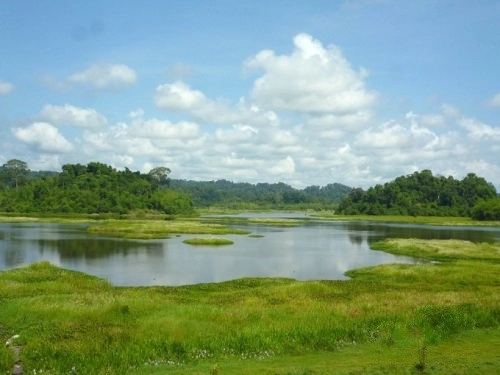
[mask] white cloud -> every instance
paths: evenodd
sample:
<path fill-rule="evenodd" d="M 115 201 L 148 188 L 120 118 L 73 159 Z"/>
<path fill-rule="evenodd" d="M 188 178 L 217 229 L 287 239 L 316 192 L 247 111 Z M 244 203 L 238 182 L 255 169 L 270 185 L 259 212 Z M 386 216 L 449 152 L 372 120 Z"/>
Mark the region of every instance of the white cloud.
<path fill-rule="evenodd" d="M 11 83 L 10 83 L 0 80 L 0 96 L 10 94 L 15 88 L 15 86 Z"/>
<path fill-rule="evenodd" d="M 325 128 L 344 128 L 346 129 L 355 130 L 365 126 L 367 124 L 373 119 L 373 114 L 369 111 L 363 111 L 365 110 L 341 115 L 332 114 L 313 116 L 306 123 L 311 126 Z"/>
<path fill-rule="evenodd" d="M 248 142 L 255 138 L 258 133 L 258 130 L 250 126 L 246 125 L 237 124 L 233 125 L 231 129 L 216 129 L 215 134 L 217 140 L 222 141 L 228 143 L 244 142 Z"/>
<path fill-rule="evenodd" d="M 174 124 L 166 120 L 151 119 L 143 121 L 135 121 L 129 131 L 129 135 L 139 136 L 144 138 L 157 139 L 167 138 L 170 139 L 181 139 L 197 137 L 199 134 L 199 128 L 196 123 L 184 121 Z"/>
<path fill-rule="evenodd" d="M 254 83 L 251 96 L 256 103 L 263 108 L 274 110 L 282 110 L 302 113 L 335 114 L 341 114 L 367 110 L 375 104 L 377 97 L 376 93 L 365 88 L 364 79 L 367 74 L 363 68 L 356 72 L 344 57 L 340 49 L 333 45 L 326 48 L 317 40 L 306 34 L 298 34 L 294 39 L 295 49 L 291 55 L 276 55 L 274 51 L 266 50 L 260 52 L 246 62 L 246 68 L 264 69 L 264 75 L 257 79 Z"/>
<path fill-rule="evenodd" d="M 281 176 L 286 175 L 293 175 L 295 172 L 295 163 L 293 158 L 289 156 L 285 157 L 287 158 L 277 161 L 275 165 L 269 168 L 268 169 L 268 173 L 275 175 Z"/>
<path fill-rule="evenodd" d="M 180 80 L 173 83 L 159 85 L 156 89 L 154 95 L 154 101 L 157 106 L 162 109 L 173 112 L 185 112 L 195 119 L 205 123 L 227 123 L 236 122 L 241 119 L 243 114 L 229 107 L 227 103 L 223 101 L 216 101 L 208 99 L 201 91 L 193 89 L 188 85 Z"/>
<path fill-rule="evenodd" d="M 197 90 L 192 90 L 188 85 L 180 81 L 174 82 L 176 83 L 159 85 L 156 89 L 154 97 L 155 102 L 158 107 L 174 112 L 185 111 L 193 111 L 200 107 L 210 105 L 210 102 L 202 92 Z"/>
<path fill-rule="evenodd" d="M 80 108 L 67 104 L 63 106 L 57 106 L 48 104 L 43 107 L 40 116 L 45 120 L 56 125 L 70 125 L 84 128 L 101 127 L 107 124 L 107 118 L 95 110 L 90 108 Z"/>
<path fill-rule="evenodd" d="M 36 122 L 25 128 L 14 128 L 13 133 L 16 138 L 22 142 L 35 147 L 40 151 L 52 153 L 66 153 L 73 150 L 72 144 L 66 140 L 64 136 L 60 134 L 57 128 L 50 124 L 45 122 Z"/>
<path fill-rule="evenodd" d="M 86 86 L 99 90 L 105 90 L 118 91 L 137 83 L 137 74 L 133 69 L 123 64 L 93 64 L 83 71 L 75 73 L 68 77 L 68 82 L 76 84 L 80 84 Z"/>
<path fill-rule="evenodd" d="M 87 153 L 95 153 L 105 151 L 111 151 L 115 148 L 112 142 L 112 138 L 109 134 L 105 132 L 101 132 L 95 133 L 96 132 L 85 131 L 82 138 L 85 143 L 86 150 L 92 150 Z"/>
<path fill-rule="evenodd" d="M 475 140 L 500 141 L 500 127 L 494 127 L 483 123 L 477 120 L 470 118 L 464 118 L 459 121 L 460 126 L 467 130 L 469 137 Z"/>
<path fill-rule="evenodd" d="M 500 108 L 500 93 L 497 93 L 496 95 L 491 98 L 487 101 L 487 105 L 492 108 Z"/>
<path fill-rule="evenodd" d="M 401 125 L 393 121 L 391 121 L 375 128 L 371 127 L 358 134 L 356 138 L 356 146 L 366 149 L 381 148 L 402 148 L 406 147 L 410 140 L 411 135 L 409 130 Z"/>

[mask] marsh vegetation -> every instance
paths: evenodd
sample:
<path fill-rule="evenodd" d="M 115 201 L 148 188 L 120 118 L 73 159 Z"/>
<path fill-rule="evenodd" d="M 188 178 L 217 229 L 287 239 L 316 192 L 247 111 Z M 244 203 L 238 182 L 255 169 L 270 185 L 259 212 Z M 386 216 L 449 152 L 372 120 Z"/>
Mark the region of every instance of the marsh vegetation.
<path fill-rule="evenodd" d="M 213 237 L 197 237 L 195 238 L 187 239 L 183 241 L 184 243 L 192 245 L 200 245 L 217 246 L 230 245 L 234 243 L 234 242 L 230 240 L 225 238 Z"/>
<path fill-rule="evenodd" d="M 115 287 L 103 280 L 77 272 L 61 269 L 46 263 L 39 263 L 23 268 L 0 273 L 0 338 L 5 339 L 19 333 L 23 352 L 22 358 L 27 372 L 95 374 L 154 374 L 209 373 L 329 374 L 335 365 L 335 374 L 381 373 L 478 374 L 499 372 L 500 360 L 496 351 L 500 342 L 500 305 L 498 255 L 498 244 L 481 244 L 474 248 L 467 242 L 421 241 L 410 245 L 413 254 L 442 262 L 414 265 L 392 264 L 349 271 L 350 281 L 314 281 L 302 282 L 289 279 L 245 278 L 226 282 L 177 287 Z M 0 350 L 0 369 L 5 373 L 12 367 L 12 354 L 3 346 Z M 390 246 L 393 251 L 409 247 L 405 242 L 387 241 L 378 246 Z M 446 253 L 447 261 L 443 263 L 440 253 Z"/>

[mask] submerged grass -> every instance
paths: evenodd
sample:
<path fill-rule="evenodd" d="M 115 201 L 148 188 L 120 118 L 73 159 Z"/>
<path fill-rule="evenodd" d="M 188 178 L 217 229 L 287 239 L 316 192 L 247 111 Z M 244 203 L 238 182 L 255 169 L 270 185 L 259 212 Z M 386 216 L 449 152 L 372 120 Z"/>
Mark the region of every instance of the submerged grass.
<path fill-rule="evenodd" d="M 350 281 L 301 281 L 286 279 L 247 278 L 226 282 L 177 287 L 114 287 L 103 280 L 43 263 L 0 273 L 0 341 L 19 333 L 23 351 L 24 373 L 62 374 L 251 374 L 443 374 L 456 373 L 479 374 L 500 372 L 500 357 L 495 349 L 500 342 L 500 269 L 495 257 L 490 254 L 499 244 L 491 244 L 471 258 L 464 259 L 461 252 L 467 252 L 468 243 L 460 242 L 451 247 L 463 250 L 448 250 L 448 243 L 431 241 L 428 246 L 446 249 L 447 262 L 412 265 L 392 264 L 349 271 Z M 9 351 L 0 350 L 0 374 L 9 372 L 12 364 Z M 414 255 L 423 256 L 429 251 L 424 242 L 412 250 Z M 441 252 L 431 251 L 429 259 L 437 260 Z M 404 247 L 402 242 L 394 245 Z"/>

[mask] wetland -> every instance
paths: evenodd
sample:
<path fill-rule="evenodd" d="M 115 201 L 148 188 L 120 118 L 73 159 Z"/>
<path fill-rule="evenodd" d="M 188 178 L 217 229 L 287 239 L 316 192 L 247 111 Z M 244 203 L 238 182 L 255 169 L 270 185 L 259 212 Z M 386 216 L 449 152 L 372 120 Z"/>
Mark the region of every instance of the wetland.
<path fill-rule="evenodd" d="M 16 338 L 13 345 L 21 351 L 18 358 L 10 347 L 0 347 L 0 373 L 9 373 L 16 359 L 22 361 L 26 373 L 61 374 L 306 374 L 484 374 L 500 372 L 500 357 L 497 349 L 500 344 L 500 231 L 498 227 L 328 220 L 285 217 L 219 217 L 179 223 L 153 222 L 149 230 L 143 221 L 111 221 L 64 224 L 36 222 L 0 223 L 0 339 L 7 341 Z M 190 245 L 183 242 L 192 239 L 226 238 L 234 242 L 226 246 Z"/>
<path fill-rule="evenodd" d="M 370 249 L 372 243 L 387 238 L 452 239 L 466 240 L 477 243 L 500 241 L 500 227 L 440 226 L 360 221 L 334 221 L 322 220 L 299 213 L 270 213 L 264 214 L 248 213 L 231 216 L 211 216 L 202 220 L 211 221 L 203 226 L 197 221 L 170 222 L 166 221 L 142 222 L 127 221 L 116 222 L 64 224 L 35 222 L 31 223 L 0 223 L 0 271 L 26 266 L 35 262 L 46 261 L 63 268 L 79 271 L 103 278 L 118 286 L 144 286 L 155 285 L 172 286 L 225 281 L 246 277 L 282 277 L 300 280 L 346 280 L 345 272 L 352 269 L 390 263 L 422 263 L 419 259 L 405 255 L 395 255 Z M 147 240 L 130 238 L 143 232 L 145 227 L 154 228 L 153 238 Z M 116 237 L 116 227 L 125 231 L 127 238 Z M 214 241 L 229 244 L 221 247 L 212 246 Z M 193 241 L 200 244 L 195 246 L 188 244 Z M 168 238 L 157 238 L 159 233 Z M 221 220 L 225 225 L 214 223 Z"/>

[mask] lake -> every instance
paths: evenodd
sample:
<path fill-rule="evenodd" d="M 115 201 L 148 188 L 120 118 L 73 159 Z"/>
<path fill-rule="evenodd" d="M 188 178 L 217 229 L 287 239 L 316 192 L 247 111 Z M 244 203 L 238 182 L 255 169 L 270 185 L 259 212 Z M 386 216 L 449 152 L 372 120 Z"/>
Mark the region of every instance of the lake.
<path fill-rule="evenodd" d="M 234 241 L 233 245 L 218 247 L 186 245 L 181 241 L 203 235 L 182 235 L 162 240 L 128 240 L 87 234 L 85 225 L 41 223 L 0 223 L 0 271 L 21 267 L 40 261 L 47 261 L 63 268 L 80 271 L 103 278 L 117 286 L 140 286 L 161 285 L 172 286 L 224 281 L 245 277 L 283 277 L 301 280 L 336 280 L 346 279 L 344 273 L 351 269 L 387 263 L 419 263 L 417 259 L 392 255 L 370 249 L 370 242 L 390 237 L 437 239 L 462 239 L 477 242 L 500 242 L 500 228 L 414 225 L 365 222 L 331 222 L 310 220 L 299 226 L 274 226 L 255 224 L 235 224 L 230 226 L 242 228 L 262 237 L 257 238 L 246 235 L 227 235 L 223 236 Z M 287 217 L 296 217 L 290 213 Z M 275 213 L 274 217 L 282 217 Z"/>

